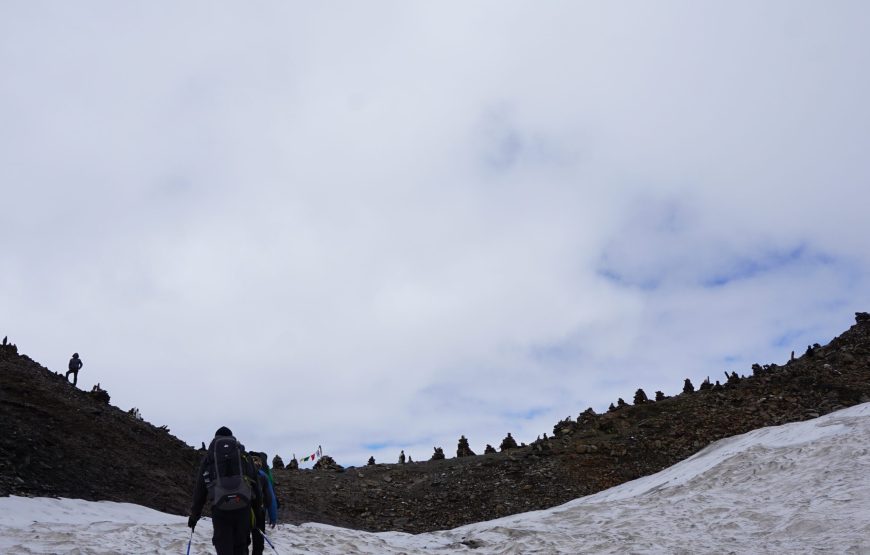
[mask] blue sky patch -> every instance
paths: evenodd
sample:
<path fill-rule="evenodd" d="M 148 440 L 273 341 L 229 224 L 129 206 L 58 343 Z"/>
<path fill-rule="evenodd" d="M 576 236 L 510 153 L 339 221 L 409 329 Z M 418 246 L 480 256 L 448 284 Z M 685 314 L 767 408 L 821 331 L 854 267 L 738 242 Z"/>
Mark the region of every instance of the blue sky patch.
<path fill-rule="evenodd" d="M 751 279 L 763 274 L 798 264 L 807 266 L 818 265 L 826 266 L 835 263 L 835 257 L 822 253 L 812 253 L 804 243 L 789 249 L 769 250 L 755 257 L 737 257 L 720 272 L 702 281 L 703 286 L 709 288 L 720 288 L 733 282 Z"/>
<path fill-rule="evenodd" d="M 548 414 L 551 410 L 541 407 L 534 407 L 536 408 L 531 408 L 524 411 L 512 411 L 503 413 L 503 417 L 513 420 L 524 420 L 528 421 L 540 416 Z"/>
<path fill-rule="evenodd" d="M 620 287 L 627 288 L 632 288 L 639 289 L 643 291 L 653 291 L 659 288 L 661 284 L 660 279 L 634 280 L 609 268 L 600 268 L 596 273 L 605 280 Z"/>
<path fill-rule="evenodd" d="M 774 347 L 778 348 L 789 347 L 793 347 L 796 340 L 804 335 L 806 331 L 800 330 L 790 330 L 774 338 L 771 344 Z"/>

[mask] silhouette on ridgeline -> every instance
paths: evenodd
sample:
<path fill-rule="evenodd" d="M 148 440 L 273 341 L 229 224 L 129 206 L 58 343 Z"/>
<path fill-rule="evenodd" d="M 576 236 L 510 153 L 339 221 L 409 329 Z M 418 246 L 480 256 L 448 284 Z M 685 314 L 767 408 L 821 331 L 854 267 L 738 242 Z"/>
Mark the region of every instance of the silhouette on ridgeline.
<path fill-rule="evenodd" d="M 506 437 L 502 441 L 500 445 L 500 451 L 503 452 L 510 449 L 514 449 L 518 448 L 517 442 L 515 440 L 512 436 L 510 432 L 508 432 Z"/>
<path fill-rule="evenodd" d="M 648 402 L 649 400 L 643 389 L 638 389 L 636 392 L 633 400 L 635 405 L 639 405 Z"/>
<path fill-rule="evenodd" d="M 65 376 L 68 381 L 69 374 L 73 373 L 73 380 L 72 385 L 75 387 L 77 384 L 77 378 L 79 370 L 81 369 L 83 365 L 82 361 L 79 357 L 79 353 L 74 353 L 68 364 L 68 370 Z"/>
<path fill-rule="evenodd" d="M 695 390 L 695 389 L 690 379 L 686 378 L 684 382 L 683 393 L 692 394 Z"/>
<path fill-rule="evenodd" d="M 471 450 L 469 446 L 468 440 L 463 434 L 458 441 L 457 453 L 457 457 L 475 456 L 475 453 Z"/>

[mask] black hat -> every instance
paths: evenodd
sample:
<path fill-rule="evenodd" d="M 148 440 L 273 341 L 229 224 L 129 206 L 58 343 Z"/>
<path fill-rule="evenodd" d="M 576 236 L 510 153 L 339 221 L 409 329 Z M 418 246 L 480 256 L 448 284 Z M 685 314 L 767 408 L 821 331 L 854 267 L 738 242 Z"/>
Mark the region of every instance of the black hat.
<path fill-rule="evenodd" d="M 230 429 L 224 426 L 222 426 L 216 431 L 215 436 L 233 436 L 233 435 Z"/>

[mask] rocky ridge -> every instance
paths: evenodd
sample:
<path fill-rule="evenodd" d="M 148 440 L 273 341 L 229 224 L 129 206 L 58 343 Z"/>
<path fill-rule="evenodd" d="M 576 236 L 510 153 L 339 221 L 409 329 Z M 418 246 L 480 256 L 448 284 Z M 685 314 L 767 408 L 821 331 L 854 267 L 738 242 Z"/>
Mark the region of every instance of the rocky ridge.
<path fill-rule="evenodd" d="M 196 451 L 171 434 L 166 427 L 157 427 L 141 419 L 135 409 L 127 412 L 109 404 L 109 394 L 103 390 L 85 392 L 72 386 L 63 375 L 52 372 L 26 356 L 19 355 L 14 345 L 0 345 L 0 418 L 5 432 L 0 435 L 0 495 L 51 496 L 136 503 L 163 511 L 181 514 L 189 507 L 192 480 L 199 457 Z"/>
<path fill-rule="evenodd" d="M 712 441 L 766 426 L 804 420 L 870 400 L 870 315 L 858 312 L 855 325 L 828 344 L 810 347 L 803 355 L 783 365 L 754 365 L 749 376 L 727 375 L 722 383 L 685 384 L 685 392 L 669 398 L 659 391 L 652 399 L 639 389 L 631 405 L 622 400 L 602 415 L 589 410 L 555 424 L 552 436 L 524 446 L 474 456 L 458 446 L 464 456 L 432 461 L 344 468 L 332 461 L 313 470 L 273 469 L 281 504 L 280 519 L 294 523 L 314 521 L 374 531 L 395 530 L 420 533 L 552 506 L 664 469 L 702 449 Z M 9 347 L 0 347 L 0 420 L 11 425 L 11 431 L 0 437 L 0 494 L 49 495 L 128 501 L 183 515 L 189 501 L 194 468 L 200 454 L 161 428 L 157 428 L 91 394 L 74 389 L 58 376 Z"/>

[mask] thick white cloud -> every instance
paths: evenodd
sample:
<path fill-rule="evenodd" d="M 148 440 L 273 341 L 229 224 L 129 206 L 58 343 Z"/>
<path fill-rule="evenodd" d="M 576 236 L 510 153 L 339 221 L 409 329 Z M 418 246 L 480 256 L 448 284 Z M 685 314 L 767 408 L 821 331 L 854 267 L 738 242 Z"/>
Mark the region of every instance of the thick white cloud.
<path fill-rule="evenodd" d="M 2 168 L 0 328 L 36 359 L 59 371 L 72 351 L 82 353 L 84 387 L 99 381 L 122 408 L 134 407 L 194 445 L 225 423 L 256 448 L 300 455 L 319 444 L 345 464 L 361 464 L 370 454 L 391 461 L 402 447 L 416 458 L 427 458 L 436 444 L 451 454 L 460 433 L 478 450 L 512 432 L 520 441 L 530 441 L 567 415 L 633 396 L 636 387 L 676 393 L 685 377 L 720 379 L 724 370 L 747 373 L 752 362 L 783 362 L 790 352 L 843 331 L 868 302 L 867 185 L 870 169 L 863 151 L 870 127 L 866 6 L 859 2 L 730 4 L 591 7 L 574 3 L 377 4 L 150 4 L 136 7 L 94 2 L 67 6 L 32 3 L 0 7 L 0 164 Z"/>

